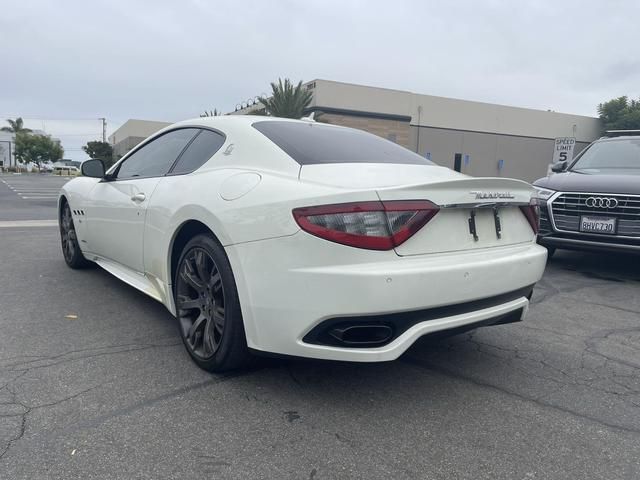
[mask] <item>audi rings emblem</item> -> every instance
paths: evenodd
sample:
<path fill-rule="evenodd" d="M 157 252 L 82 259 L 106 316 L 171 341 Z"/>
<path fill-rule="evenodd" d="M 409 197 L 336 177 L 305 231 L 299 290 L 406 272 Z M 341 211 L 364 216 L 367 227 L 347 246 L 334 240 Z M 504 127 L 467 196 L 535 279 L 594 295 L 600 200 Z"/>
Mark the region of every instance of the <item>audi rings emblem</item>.
<path fill-rule="evenodd" d="M 587 207 L 608 209 L 609 208 L 616 208 L 618 205 L 618 201 L 616 198 L 598 197 L 588 197 L 585 202 Z"/>

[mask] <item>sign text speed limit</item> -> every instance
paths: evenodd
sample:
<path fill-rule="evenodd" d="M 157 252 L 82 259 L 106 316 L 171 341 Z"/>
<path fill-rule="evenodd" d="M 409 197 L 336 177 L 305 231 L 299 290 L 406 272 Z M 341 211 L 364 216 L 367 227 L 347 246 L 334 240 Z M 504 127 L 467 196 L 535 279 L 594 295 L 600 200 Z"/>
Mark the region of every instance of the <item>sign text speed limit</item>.
<path fill-rule="evenodd" d="M 561 137 L 554 140 L 554 147 L 552 163 L 562 162 L 565 161 L 570 162 L 573 158 L 573 153 L 575 145 L 575 137 Z"/>

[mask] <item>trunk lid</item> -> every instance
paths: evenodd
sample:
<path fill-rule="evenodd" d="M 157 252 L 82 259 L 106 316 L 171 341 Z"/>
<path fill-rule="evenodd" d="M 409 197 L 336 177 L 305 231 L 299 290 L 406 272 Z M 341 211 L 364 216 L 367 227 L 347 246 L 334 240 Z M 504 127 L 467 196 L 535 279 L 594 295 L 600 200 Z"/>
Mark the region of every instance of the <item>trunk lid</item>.
<path fill-rule="evenodd" d="M 442 167 L 425 165 L 367 164 L 328 164 L 304 166 L 301 170 L 300 179 L 349 189 L 375 189 L 380 200 L 428 200 L 440 206 L 440 210 L 429 222 L 410 238 L 395 249 L 398 255 L 405 256 L 499 247 L 534 241 L 535 235 L 520 206 L 528 206 L 533 192 L 531 185 L 523 181 L 505 178 L 473 178 Z"/>
<path fill-rule="evenodd" d="M 519 180 L 499 178 L 471 178 L 467 178 L 444 181 L 436 183 L 380 188 L 377 192 L 381 200 L 394 200 L 427 199 L 440 206 L 440 211 L 428 224 L 396 249 L 397 254 L 402 256 L 497 247 L 529 242 L 535 238 L 534 231 L 520 207 L 528 207 L 533 190 L 529 184 Z"/>

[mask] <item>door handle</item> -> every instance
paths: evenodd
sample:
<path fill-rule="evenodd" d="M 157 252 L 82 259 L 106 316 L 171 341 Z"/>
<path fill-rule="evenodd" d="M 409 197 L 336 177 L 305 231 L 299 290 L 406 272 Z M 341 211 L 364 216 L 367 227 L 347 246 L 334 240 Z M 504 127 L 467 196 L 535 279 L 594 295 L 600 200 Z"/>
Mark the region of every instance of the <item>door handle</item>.
<path fill-rule="evenodd" d="M 139 203 L 143 202 L 146 198 L 145 194 L 143 193 L 137 193 L 131 197 L 131 200 L 137 203 Z"/>

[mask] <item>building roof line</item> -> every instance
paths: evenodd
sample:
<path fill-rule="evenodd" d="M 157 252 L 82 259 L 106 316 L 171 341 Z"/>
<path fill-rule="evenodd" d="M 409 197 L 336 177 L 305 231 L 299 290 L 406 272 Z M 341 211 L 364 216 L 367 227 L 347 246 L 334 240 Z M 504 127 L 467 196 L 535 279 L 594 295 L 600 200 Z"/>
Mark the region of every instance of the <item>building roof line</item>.
<path fill-rule="evenodd" d="M 597 119 L 598 117 L 577 114 L 546 109 L 520 106 L 500 103 L 493 103 L 486 101 L 480 101 L 454 97 L 449 97 L 415 92 L 407 90 L 401 90 L 371 85 L 365 85 L 318 78 L 305 83 L 304 85 L 315 82 L 324 82 L 360 88 L 365 88 L 378 89 L 393 92 L 407 94 L 418 97 L 427 97 L 447 101 L 452 101 L 468 103 L 486 106 L 510 108 L 528 111 L 547 112 L 545 113 L 556 114 L 593 119 Z"/>

